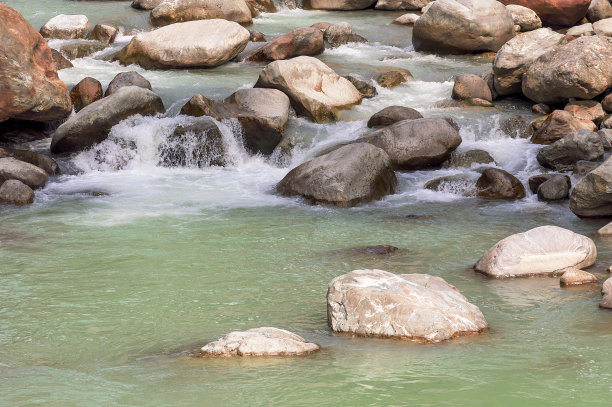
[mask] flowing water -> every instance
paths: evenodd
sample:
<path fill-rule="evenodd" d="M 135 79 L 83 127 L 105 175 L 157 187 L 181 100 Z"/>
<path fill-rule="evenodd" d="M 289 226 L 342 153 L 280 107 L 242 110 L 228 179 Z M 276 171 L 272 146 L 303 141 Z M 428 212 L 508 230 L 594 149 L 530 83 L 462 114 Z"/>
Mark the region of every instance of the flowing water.
<path fill-rule="evenodd" d="M 489 280 L 470 269 L 484 251 L 505 236 L 545 224 L 559 225 L 590 236 L 606 221 L 577 219 L 564 204 L 543 204 L 531 195 L 518 202 L 490 202 L 422 189 L 425 182 L 436 177 L 461 173 L 473 178 L 479 175 L 474 169 L 449 169 L 399 173 L 399 192 L 378 202 L 347 209 L 308 206 L 299 200 L 277 197 L 272 188 L 290 169 L 331 145 L 361 136 L 370 115 L 388 105 L 401 104 L 416 108 L 426 116 L 452 117 L 461 125 L 462 149 L 481 148 L 488 150 L 499 165 L 524 181 L 541 170 L 535 159 L 537 148 L 525 140 L 508 138 L 499 129 L 499 120 L 516 113 L 530 116 L 529 105 L 516 99 L 499 103 L 496 108 L 438 108 L 437 103 L 450 98 L 453 74 L 486 72 L 491 62 L 479 57 L 440 57 L 413 52 L 410 43 L 412 29 L 388 24 L 402 13 L 365 11 L 344 13 L 286 10 L 256 18 L 253 27 L 272 38 L 294 28 L 322 21 L 349 21 L 370 43 L 327 50 L 320 58 L 341 74 L 356 73 L 366 77 L 385 67 L 409 68 L 417 80 L 393 89 L 378 89 L 380 95 L 343 114 L 343 122 L 319 125 L 292 116 L 287 132 L 297 146 L 292 157 L 250 157 L 241 146 L 238 127 L 229 121 L 221 124 L 230 157 L 228 168 L 166 168 L 158 166 L 158 150 L 175 124 L 189 119 L 176 115 L 183 102 L 196 92 L 218 99 L 255 83 L 262 66 L 231 63 L 213 70 L 149 71 L 108 62 L 103 58 L 127 43 L 135 32 L 149 29 L 146 13 L 131 9 L 128 2 L 96 2 L 7 0 L 37 28 L 56 14 L 86 14 L 93 23 L 108 22 L 123 27 L 114 49 L 73 61 L 76 67 L 59 72 L 69 88 L 87 75 L 99 79 L 105 87 L 118 72 L 134 69 L 146 76 L 169 110 L 163 118 L 132 117 L 114 128 L 109 140 L 61 165 L 70 170 L 36 193 L 36 204 L 26 208 L 0 208 L 0 406 L 300 406 L 308 405 L 353 406 L 543 406 L 609 406 L 612 394 L 612 313 L 597 309 L 601 296 L 597 289 L 561 289 L 555 278 L 536 278 L 511 281 Z M 398 273 L 426 273 L 443 277 L 481 308 L 492 328 L 489 333 L 434 345 L 389 340 L 361 339 L 330 333 L 326 321 L 325 289 L 332 278 L 358 268 L 378 268 Z M 179 356 L 229 332 L 261 326 L 286 328 L 322 345 L 322 352 L 306 358 L 243 360 L 195 360 Z M 360 255 L 349 248 L 386 243 L 405 249 L 400 255 L 381 258 Z M 598 263 L 590 270 L 603 281 L 612 258 L 611 241 L 593 237 L 599 249 Z M 48 149 L 49 139 L 30 147 Z"/>

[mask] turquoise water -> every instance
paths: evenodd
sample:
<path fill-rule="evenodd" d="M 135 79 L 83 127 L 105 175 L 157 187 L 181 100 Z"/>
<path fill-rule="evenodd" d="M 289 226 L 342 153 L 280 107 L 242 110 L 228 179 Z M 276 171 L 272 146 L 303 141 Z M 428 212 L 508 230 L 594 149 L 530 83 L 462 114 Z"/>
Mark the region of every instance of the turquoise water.
<path fill-rule="evenodd" d="M 248 156 L 237 143 L 232 145 L 233 164 L 229 168 L 185 169 L 156 167 L 155 147 L 179 118 L 134 118 L 114 128 L 112 137 L 94 151 L 76 156 L 70 164 L 80 171 L 54 178 L 44 190 L 37 192 L 35 205 L 25 208 L 0 207 L 0 406 L 302 406 L 306 405 L 353 406 L 544 406 L 608 406 L 612 390 L 612 313 L 597 308 L 601 295 L 596 288 L 561 289 L 557 278 L 492 281 L 470 269 L 486 249 L 503 237 L 544 224 L 558 225 L 593 237 L 599 250 L 598 263 L 589 270 L 603 282 L 612 259 L 612 241 L 592 235 L 606 220 L 578 220 L 564 204 L 542 204 L 533 195 L 516 203 L 490 202 L 422 189 L 426 181 L 462 170 L 437 170 L 400 174 L 399 192 L 379 202 L 350 209 L 308 206 L 299 201 L 275 196 L 272 187 L 293 167 L 333 143 L 356 138 L 365 131 L 365 121 L 372 113 L 390 104 L 405 104 L 419 109 L 426 116 L 452 116 L 462 125 L 463 149 L 485 148 L 500 165 L 523 180 L 540 171 L 534 157 L 537 149 L 525 141 L 506 138 L 498 129 L 499 119 L 516 112 L 529 115 L 529 105 L 516 101 L 499 102 L 497 109 L 442 109 L 435 104 L 450 97 L 453 74 L 487 71 L 486 60 L 472 57 L 442 58 L 411 52 L 409 28 L 386 25 L 400 13 L 362 12 L 347 13 L 286 11 L 257 18 L 254 27 L 272 37 L 293 28 L 321 21 L 349 21 L 374 44 L 342 47 L 326 53 L 320 58 L 341 73 L 358 72 L 365 75 L 380 67 L 410 68 L 417 81 L 386 91 L 343 115 L 347 121 L 323 126 L 292 117 L 288 131 L 299 145 L 289 161 Z M 398 273 L 425 273 L 442 276 L 481 308 L 492 329 L 488 333 L 434 345 L 333 335 L 327 327 L 325 295 L 329 280 L 357 268 L 378 268 Z M 306 358 L 270 359 L 194 360 L 181 355 L 227 333 L 259 326 L 286 328 L 322 345 L 322 352 Z M 262 67 L 230 64 L 210 71 L 141 72 L 170 107 L 197 92 L 216 97 L 226 97 L 238 87 L 252 85 Z M 57 13 L 84 13 L 94 22 L 113 22 L 129 29 L 147 30 L 146 14 L 129 9 L 129 2 L 15 1 L 5 1 L 20 11 L 37 28 Z M 59 73 L 69 86 L 88 75 L 96 77 L 106 86 L 113 75 L 128 69 L 95 57 L 75 60 L 75 68 Z M 387 243 L 406 250 L 397 256 L 375 257 L 354 253 L 353 247 Z M 122 149 L 122 140 L 136 141 L 136 151 Z M 48 140 L 32 147 L 46 149 Z M 232 126 L 223 129 L 232 137 Z"/>

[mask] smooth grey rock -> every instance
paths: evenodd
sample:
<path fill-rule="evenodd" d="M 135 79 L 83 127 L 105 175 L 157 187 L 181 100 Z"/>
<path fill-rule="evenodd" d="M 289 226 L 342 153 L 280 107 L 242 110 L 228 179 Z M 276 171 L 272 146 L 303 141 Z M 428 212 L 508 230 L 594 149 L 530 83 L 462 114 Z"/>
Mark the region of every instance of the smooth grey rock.
<path fill-rule="evenodd" d="M 595 161 L 603 158 L 604 150 L 600 135 L 591 130 L 579 130 L 548 146 L 542 147 L 537 154 L 537 160 L 544 167 L 553 169 L 557 171 L 570 171 L 576 162 L 580 160 Z"/>
<path fill-rule="evenodd" d="M 612 217 L 612 156 L 602 164 L 590 172 L 581 180 L 576 184 L 570 195 L 570 210 L 579 217 Z"/>
<path fill-rule="evenodd" d="M 7 157 L 3 158 L 0 158 L 0 183 L 10 180 L 17 180 L 25 184 L 32 189 L 36 189 L 44 187 L 47 181 L 48 177 L 47 173 L 40 168 L 34 165 L 17 159 L 12 157 Z"/>
<path fill-rule="evenodd" d="M 476 183 L 477 195 L 480 197 L 487 199 L 501 199 L 510 200 L 521 199 L 525 197 L 526 193 L 523 185 L 516 177 L 503 170 L 495 168 L 486 168 Z"/>
<path fill-rule="evenodd" d="M 539 187 L 537 191 L 538 200 L 548 202 L 568 199 L 571 186 L 571 182 L 569 177 L 564 175 L 553 175 L 551 178 L 543 182 Z"/>
<path fill-rule="evenodd" d="M 456 77 L 455 80 L 452 92 L 452 99 L 463 100 L 474 98 L 482 99 L 492 103 L 493 97 L 491 91 L 486 81 L 482 78 L 476 75 L 470 74 L 463 74 Z"/>
<path fill-rule="evenodd" d="M 137 86 L 145 89 L 152 90 L 151 84 L 148 80 L 138 73 L 134 71 L 127 72 L 122 72 L 116 75 L 110 83 L 107 88 L 104 96 L 108 96 L 114 93 L 119 89 L 123 87 L 130 86 Z"/>
<path fill-rule="evenodd" d="M 403 106 L 388 106 L 370 117 L 367 124 L 368 128 L 376 128 L 385 127 L 404 120 L 413 120 L 423 118 L 423 117 L 417 110 Z"/>

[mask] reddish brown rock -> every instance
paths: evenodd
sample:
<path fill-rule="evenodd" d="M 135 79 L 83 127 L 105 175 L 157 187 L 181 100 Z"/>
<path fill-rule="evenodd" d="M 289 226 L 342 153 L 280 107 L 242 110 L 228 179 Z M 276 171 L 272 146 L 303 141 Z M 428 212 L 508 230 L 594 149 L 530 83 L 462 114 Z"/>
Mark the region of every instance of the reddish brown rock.
<path fill-rule="evenodd" d="M 282 60 L 304 55 L 311 56 L 320 54 L 325 50 L 324 36 L 320 29 L 311 27 L 297 28 L 270 42 L 255 51 L 246 57 L 247 60 L 257 62 L 271 62 L 277 60 Z"/>
<path fill-rule="evenodd" d="M 73 87 L 70 92 L 70 96 L 76 112 L 79 111 L 86 106 L 102 98 L 103 95 L 101 83 L 95 79 L 90 77 L 86 77 Z"/>
<path fill-rule="evenodd" d="M 598 129 L 592 121 L 582 121 L 577 119 L 570 113 L 564 110 L 555 110 L 545 119 L 540 127 L 536 129 L 536 131 L 531 141 L 536 144 L 551 144 L 576 131 L 582 129 L 589 129 L 593 131 Z"/>
<path fill-rule="evenodd" d="M 65 84 L 59 79 L 50 48 L 40 34 L 15 10 L 5 5 L 0 4 L 0 84 L 0 122 L 13 118 L 26 120 L 45 121 L 58 120 L 70 115 L 72 105 Z"/>
<path fill-rule="evenodd" d="M 592 0 L 499 0 L 506 5 L 515 4 L 523 6 L 535 11 L 545 25 L 573 26 L 585 16 Z"/>

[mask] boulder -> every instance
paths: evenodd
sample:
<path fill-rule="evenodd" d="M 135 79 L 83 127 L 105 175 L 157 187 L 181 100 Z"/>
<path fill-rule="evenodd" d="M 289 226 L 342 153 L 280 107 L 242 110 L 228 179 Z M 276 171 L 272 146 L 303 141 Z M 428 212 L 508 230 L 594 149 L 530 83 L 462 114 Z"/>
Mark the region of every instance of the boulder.
<path fill-rule="evenodd" d="M 559 140 L 548 146 L 542 147 L 537 154 L 537 160 L 544 167 L 553 169 L 557 171 L 570 171 L 578 160 L 584 160 L 593 161 L 603 159 L 604 150 L 601 138 L 598 133 L 583 129 L 575 132 Z"/>
<path fill-rule="evenodd" d="M 245 0 L 174 0 L 172 1 L 164 1 L 152 10 L 150 16 L 151 23 L 155 26 L 163 26 L 171 24 L 200 20 L 221 19 L 245 25 L 252 24 L 252 14 Z M 190 26 L 190 28 L 196 31 L 193 36 L 196 37 L 202 35 L 206 37 L 212 34 L 210 32 L 202 33 L 197 33 L 197 26 Z M 216 30 L 223 30 L 220 26 Z M 224 35 L 231 35 L 229 32 Z M 214 34 L 215 29 L 211 30 Z"/>
<path fill-rule="evenodd" d="M 547 115 L 551 113 L 552 113 L 553 109 L 549 106 L 548 105 L 539 103 L 540 104 L 534 104 L 532 107 L 532 113 L 540 115 Z"/>
<path fill-rule="evenodd" d="M 455 288 L 441 278 L 423 274 L 405 274 L 397 275 L 381 270 L 357 270 L 335 278 L 329 284 L 327 295 L 327 307 L 328 323 L 334 332 L 352 333 L 361 336 L 374 336 L 390 338 L 420 340 L 435 343 L 468 334 L 479 333 L 488 330 L 488 324 L 479 308 L 471 303 Z"/>
<path fill-rule="evenodd" d="M 104 95 L 105 97 L 117 92 L 120 88 L 128 86 L 135 86 L 140 87 L 144 89 L 152 90 L 151 83 L 145 78 L 141 75 L 135 71 L 131 71 L 127 72 L 122 72 L 116 75 L 111 82 L 110 82 Z"/>
<path fill-rule="evenodd" d="M 612 111 L 612 93 L 608 93 L 602 100 L 601 103 L 602 107 L 607 113 L 611 113 Z"/>
<path fill-rule="evenodd" d="M 612 222 L 610 222 L 603 227 L 597 230 L 597 235 L 602 236 L 612 236 Z"/>
<path fill-rule="evenodd" d="M 354 75 L 349 75 L 345 76 L 342 76 L 354 85 L 356 89 L 360 92 L 362 98 L 371 98 L 375 97 L 378 93 L 376 87 Z"/>
<path fill-rule="evenodd" d="M 378 0 L 303 0 L 303 5 L 304 9 L 327 10 L 358 10 L 365 9 L 375 4 Z"/>
<path fill-rule="evenodd" d="M 565 102 L 570 98 L 591 99 L 599 95 L 612 86 L 612 66 L 609 62 L 612 58 L 612 39 L 598 36 L 589 36 L 576 39 L 566 44 L 559 46 L 545 54 L 532 63 L 523 76 L 522 85 L 523 94 L 536 102 L 551 104 Z"/>
<path fill-rule="evenodd" d="M 84 15 L 68 15 L 60 14 L 49 20 L 40 30 L 41 35 L 46 38 L 69 39 L 86 38 L 89 27 L 89 19 Z"/>
<path fill-rule="evenodd" d="M 215 121 L 208 117 L 201 117 L 180 125 L 174 130 L 158 148 L 159 156 L 159 165 L 166 167 L 179 167 L 202 168 L 213 166 L 225 166 L 227 163 L 227 151 L 223 136 Z"/>
<path fill-rule="evenodd" d="M 340 109 L 345 109 L 361 102 L 361 94 L 349 81 L 336 74 L 332 69 L 316 58 L 305 56 L 301 56 L 292 59 L 272 62 L 265 67 L 260 74 L 255 87 L 277 89 L 289 96 L 292 105 L 298 115 L 306 116 L 317 122 L 325 122 L 335 120 Z"/>
<path fill-rule="evenodd" d="M 405 25 L 409 26 L 413 26 L 420 17 L 420 15 L 415 13 L 408 13 L 399 17 L 392 21 L 392 24 Z"/>
<path fill-rule="evenodd" d="M 559 110 L 555 110 L 544 120 L 542 125 L 536 130 L 531 141 L 536 144 L 551 144 L 560 139 L 581 129 L 596 130 L 596 126 L 591 122 L 584 122 L 577 119 L 569 112 Z"/>
<path fill-rule="evenodd" d="M 357 35 L 353 27 L 350 23 L 346 22 L 340 22 L 333 24 L 326 29 L 324 33 L 324 38 L 332 47 L 336 47 L 350 43 L 357 42 L 367 42 L 367 40 L 361 36 Z"/>
<path fill-rule="evenodd" d="M 47 181 L 48 177 L 47 173 L 37 166 L 24 162 L 12 157 L 7 157 L 3 158 L 0 158 L 0 184 L 1 184 L 9 180 L 17 180 L 25 184 L 32 189 L 36 189 L 44 187 Z"/>
<path fill-rule="evenodd" d="M 102 98 L 103 97 L 102 84 L 97 80 L 90 77 L 86 77 L 70 90 L 70 95 L 75 111 L 77 112 L 86 106 Z"/>
<path fill-rule="evenodd" d="M 570 208 L 574 214 L 580 217 L 588 218 L 593 217 L 608 217 L 612 216 L 612 156 L 602 164 L 584 176 L 575 186 L 570 195 Z"/>
<path fill-rule="evenodd" d="M 58 71 L 59 70 L 63 69 L 72 68 L 73 64 L 68 60 L 58 51 L 54 49 L 51 49 L 52 57 L 54 63 Z"/>
<path fill-rule="evenodd" d="M 476 164 L 493 164 L 495 163 L 493 158 L 488 152 L 483 150 L 476 149 L 474 150 L 469 150 L 464 152 L 460 152 L 456 151 L 452 152 L 448 159 L 442 163 L 441 168 L 453 168 L 462 167 L 469 168 Z"/>
<path fill-rule="evenodd" d="M 452 99 L 462 100 L 474 98 L 477 98 L 492 102 L 493 99 L 490 88 L 485 80 L 479 76 L 471 74 L 463 74 L 456 77 L 455 80 L 452 92 Z"/>
<path fill-rule="evenodd" d="M 582 19 L 586 14 L 592 0 L 501 0 L 505 5 L 516 4 L 521 5 L 529 8 L 536 12 L 544 24 L 555 26 L 572 26 Z"/>
<path fill-rule="evenodd" d="M 587 11 L 587 16 L 589 21 L 594 22 L 604 19 L 612 17 L 612 6 L 609 0 L 592 0 L 590 5 Z"/>
<path fill-rule="evenodd" d="M 376 79 L 380 86 L 386 88 L 392 88 L 396 86 L 400 85 L 406 82 L 414 80 L 414 79 L 411 73 L 405 69 L 395 68 L 395 69 L 388 71 L 383 72 L 378 75 Z"/>
<path fill-rule="evenodd" d="M 284 196 L 302 196 L 312 203 L 330 204 L 342 207 L 347 207 L 379 199 L 394 192 L 397 185 L 397 179 L 391 167 L 391 161 L 386 153 L 381 149 L 366 143 L 358 143 L 344 146 L 326 154 L 304 163 L 290 171 L 280 182 L 277 186 L 277 191 Z"/>
<path fill-rule="evenodd" d="M 118 32 L 117 28 L 110 25 L 102 24 L 97 24 L 89 35 L 87 39 L 98 41 L 104 44 L 108 45 L 114 42 Z"/>
<path fill-rule="evenodd" d="M 602 129 L 597 132 L 597 133 L 600 137 L 604 150 L 608 150 L 612 149 L 612 130 L 608 129 Z"/>
<path fill-rule="evenodd" d="M 249 29 L 250 38 L 249 39 L 250 42 L 267 42 L 266 38 L 264 34 L 260 32 L 255 30 Z"/>
<path fill-rule="evenodd" d="M 595 34 L 592 23 L 587 23 L 572 27 L 566 31 L 566 38 L 570 37 L 573 39 L 585 36 L 590 36 Z"/>
<path fill-rule="evenodd" d="M 164 0 L 133 0 L 131 4 L 131 7 L 136 9 L 143 10 L 152 10 L 161 4 Z"/>
<path fill-rule="evenodd" d="M 493 64 L 494 86 L 497 93 L 502 96 L 521 93 L 521 87 L 523 76 L 530 66 L 540 57 L 553 49 L 561 43 L 564 38 L 562 34 L 557 33 L 548 28 L 543 28 L 520 34 L 506 42 L 499 50 L 494 60 Z"/>
<path fill-rule="evenodd" d="M 478 179 L 476 184 L 477 196 L 487 199 L 497 199 L 514 200 L 524 198 L 526 194 L 524 187 L 518 179 L 504 170 L 493 168 L 487 168 Z"/>
<path fill-rule="evenodd" d="M 612 35 L 612 18 L 608 18 L 606 19 L 600 20 L 594 23 L 593 24 L 593 29 L 596 35 L 607 37 L 611 37 Z"/>
<path fill-rule="evenodd" d="M 368 128 L 380 128 L 388 126 L 404 120 L 412 120 L 424 118 L 417 110 L 403 106 L 389 106 L 371 116 L 367 123 Z"/>
<path fill-rule="evenodd" d="M 580 160 L 574 164 L 572 171 L 574 175 L 585 175 L 597 168 L 603 163 L 599 162 L 594 162 L 582 160 Z"/>
<path fill-rule="evenodd" d="M 3 203 L 22 206 L 20 205 L 32 204 L 34 200 L 34 192 L 30 187 L 20 181 L 15 179 L 11 179 L 0 184 L 0 203 Z"/>
<path fill-rule="evenodd" d="M 568 185 L 568 190 L 571 185 L 571 180 L 568 175 L 547 173 L 543 174 L 532 176 L 528 179 L 528 184 L 529 188 L 532 193 L 537 194 L 538 188 L 539 190 L 540 185 L 554 177 L 563 177 Z"/>
<path fill-rule="evenodd" d="M 520 27 L 520 31 L 525 32 L 534 30 L 542 27 L 542 22 L 536 13 L 532 10 L 526 7 L 519 5 L 509 5 L 505 7 L 510 11 L 515 25 Z"/>
<path fill-rule="evenodd" d="M 323 34 L 318 28 L 309 27 L 295 29 L 281 36 L 249 54 L 245 59 L 250 61 L 267 63 L 271 61 L 288 59 L 303 55 L 312 56 L 321 54 L 325 49 Z"/>
<path fill-rule="evenodd" d="M 181 113 L 193 116 L 211 116 L 218 120 L 237 118 L 243 129 L 243 138 L 246 148 L 253 153 L 271 154 L 282 139 L 285 127 L 288 120 L 290 103 L 289 99 L 283 92 L 273 89 L 250 88 L 252 89 L 241 89 L 222 101 L 213 101 L 197 94 L 182 108 Z"/>
<path fill-rule="evenodd" d="M 500 123 L 500 130 L 506 135 L 512 138 L 529 138 L 534 134 L 529 122 L 521 115 L 514 115 L 503 119 Z"/>
<path fill-rule="evenodd" d="M 602 293 L 603 297 L 601 303 L 600 301 L 599 307 L 605 309 L 612 309 L 612 278 L 608 278 L 604 283 L 602 287 Z"/>
<path fill-rule="evenodd" d="M 106 139 L 111 128 L 127 117 L 137 114 L 146 116 L 164 112 L 164 108 L 161 98 L 150 90 L 134 86 L 121 88 L 116 92 L 87 106 L 64 122 L 54 133 L 51 144 L 51 153 L 77 152 L 88 148 Z"/>
<path fill-rule="evenodd" d="M 462 141 L 458 133 L 446 120 L 438 118 L 424 118 L 412 120 L 404 120 L 384 128 L 372 132 L 359 139 L 358 142 L 364 142 L 372 144 L 382 149 L 389 155 L 393 168 L 399 170 L 419 170 L 427 167 L 439 165 L 446 160 Z"/>
<path fill-rule="evenodd" d="M 437 0 L 429 8 L 415 23 L 412 34 L 412 40 L 415 50 L 441 53 L 460 54 L 470 52 L 498 51 L 501 46 L 514 36 L 514 22 L 511 14 L 502 4 L 495 0 Z"/>
<path fill-rule="evenodd" d="M 588 284 L 598 284 L 598 279 L 592 274 L 573 267 L 566 270 L 561 277 L 560 282 L 560 286 L 576 286 Z"/>
<path fill-rule="evenodd" d="M 75 41 L 66 42 L 62 43 L 59 48 L 62 55 L 66 56 L 68 59 L 73 60 L 79 58 L 83 58 L 105 49 L 106 45 L 98 41 L 82 40 L 73 40 Z"/>
<path fill-rule="evenodd" d="M 309 342 L 300 336 L 285 330 L 271 327 L 262 327 L 247 330 L 243 332 L 232 332 L 217 340 L 209 343 L 202 347 L 194 356 L 205 357 L 234 357 L 238 356 L 243 357 L 298 356 L 311 354 L 320 350 L 320 346 L 314 343 Z"/>
<path fill-rule="evenodd" d="M 324 33 L 325 32 L 327 28 L 329 28 L 332 24 L 328 22 L 317 22 L 319 23 L 312 24 L 311 27 L 316 28 L 320 30 Z"/>
<path fill-rule="evenodd" d="M 59 79 L 51 50 L 40 34 L 15 10 L 0 3 L 0 39 L 0 93 L 1 97 L 0 106 L 0 123 L 11 118 L 23 120 L 46 121 L 60 120 L 71 114 L 72 106 L 65 84 Z"/>
<path fill-rule="evenodd" d="M 553 175 L 547 180 L 540 184 L 537 190 L 537 196 L 540 201 L 550 202 L 568 199 L 571 186 L 571 181 L 569 177 L 565 175 Z"/>
<path fill-rule="evenodd" d="M 429 0 L 377 0 L 375 7 L 376 9 L 385 10 L 397 11 L 398 10 L 420 10 L 428 4 Z"/>
<path fill-rule="evenodd" d="M 538 275 L 553 275 L 558 274 L 571 267 L 580 269 L 594 265 L 597 255 L 597 250 L 593 241 L 586 237 L 556 226 L 541 226 L 523 233 L 514 234 L 500 241 L 483 255 L 474 267 L 475 271 L 497 278 L 524 277 Z"/>
<path fill-rule="evenodd" d="M 219 19 L 213 19 L 173 24 L 156 30 L 139 34 L 134 37 L 127 46 L 120 51 L 115 58 L 120 61 L 123 65 L 138 64 L 147 69 L 190 68 L 209 68 L 219 66 L 236 57 L 245 48 L 249 41 L 250 35 L 248 31 L 236 23 Z"/>
<path fill-rule="evenodd" d="M 278 11 L 274 0 L 246 0 L 246 3 L 250 10 L 253 17 L 257 16 L 260 12 L 273 13 Z"/>
<path fill-rule="evenodd" d="M 57 163 L 52 159 L 48 157 L 29 150 L 14 149 L 8 148 L 0 148 L 0 158 L 11 157 L 16 159 L 36 166 L 43 170 L 50 176 L 59 175 L 61 171 Z"/>
<path fill-rule="evenodd" d="M 573 116 L 579 120 L 584 121 L 592 121 L 597 124 L 601 122 L 605 116 L 605 113 L 600 103 L 596 101 L 592 100 L 572 100 L 565 106 L 564 110 L 570 112 Z"/>

